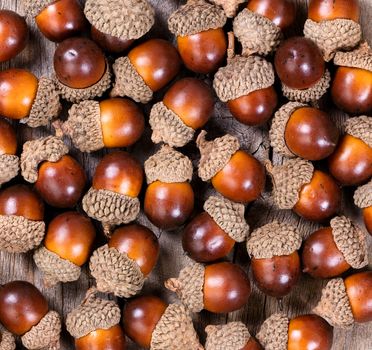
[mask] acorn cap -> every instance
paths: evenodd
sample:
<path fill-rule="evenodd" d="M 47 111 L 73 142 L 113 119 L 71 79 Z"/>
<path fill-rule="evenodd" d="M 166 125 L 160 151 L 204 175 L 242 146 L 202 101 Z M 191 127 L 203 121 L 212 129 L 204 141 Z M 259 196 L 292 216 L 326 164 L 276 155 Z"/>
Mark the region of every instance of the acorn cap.
<path fill-rule="evenodd" d="M 34 252 L 33 258 L 36 265 L 42 273 L 45 286 L 49 288 L 54 286 L 60 282 L 64 283 L 76 281 L 79 279 L 81 272 L 81 268 L 68 260 L 61 258 L 60 256 L 49 250 L 46 247 L 42 246 Z"/>
<path fill-rule="evenodd" d="M 15 340 L 12 334 L 7 331 L 1 326 L 0 327 L 0 350 L 16 350 L 16 345 Z"/>
<path fill-rule="evenodd" d="M 151 138 L 154 143 L 158 143 L 163 142 L 168 144 L 173 147 L 182 147 L 192 140 L 195 133 L 194 129 L 186 125 L 178 115 L 171 110 L 166 107 L 163 102 L 159 102 L 154 105 L 153 106 L 150 113 L 149 122 L 152 130 L 152 134 Z"/>
<path fill-rule="evenodd" d="M 324 20 L 326 21 L 316 22 L 308 18 L 304 26 L 304 36 L 315 42 L 321 51 L 325 61 L 328 62 L 332 60 L 337 51 L 344 50 L 349 50 L 357 46 L 362 39 L 362 30 L 360 24 L 352 20 L 344 19 Z"/>
<path fill-rule="evenodd" d="M 35 17 L 46 7 L 55 1 L 56 0 L 22 0 L 25 14 L 30 17 Z"/>
<path fill-rule="evenodd" d="M 165 283 L 165 287 L 171 291 L 175 292 L 183 304 L 192 312 L 198 312 L 202 311 L 204 307 L 204 303 L 203 301 L 204 297 L 203 293 L 205 268 L 204 265 L 195 262 L 191 262 L 190 264 L 181 270 L 178 278 L 174 278 L 168 279 Z"/>
<path fill-rule="evenodd" d="M 344 282 L 342 278 L 334 278 L 336 279 L 331 279 L 323 289 L 321 298 L 317 305 L 313 310 L 314 313 L 324 318 L 330 324 L 335 327 L 348 328 L 352 326 L 354 322 L 354 319 L 349 299 L 346 292 L 346 288 Z"/>
<path fill-rule="evenodd" d="M 286 145 L 285 136 L 285 132 L 287 124 L 290 118 L 295 111 L 301 108 L 308 107 L 308 105 L 297 102 L 289 102 L 281 107 L 274 115 L 269 133 L 270 143 L 274 151 L 279 154 L 283 156 L 291 158 L 296 157 Z"/>
<path fill-rule="evenodd" d="M 28 332 L 24 334 L 21 338 L 23 346 L 31 350 L 60 350 L 60 344 L 61 322 L 58 312 L 53 311 L 49 311 L 41 320 L 37 325 L 32 327 Z"/>
<path fill-rule="evenodd" d="M 145 278 L 138 265 L 135 261 L 129 258 L 126 253 L 121 253 L 115 248 L 110 248 L 107 244 L 94 251 L 90 259 L 89 267 L 90 267 L 91 274 L 96 280 L 97 288 L 100 292 L 107 293 L 112 293 L 119 297 L 128 298 L 138 294 L 141 290 L 144 284 Z"/>
<path fill-rule="evenodd" d="M 160 181 L 166 183 L 178 183 L 191 181 L 193 173 L 193 166 L 191 160 L 186 156 L 167 145 L 164 145 L 160 150 L 145 161 L 144 166 L 146 176 L 148 185 L 156 181 Z"/>
<path fill-rule="evenodd" d="M 239 5 L 247 1 L 245 0 L 211 0 L 211 2 L 222 7 L 225 13 L 228 18 L 232 18 L 235 17 L 238 9 Z"/>
<path fill-rule="evenodd" d="M 233 23 L 233 30 L 235 35 L 241 44 L 243 49 L 242 55 L 247 56 L 254 54 L 267 55 L 276 50 L 279 45 L 283 35 L 280 28 L 276 24 L 266 17 L 251 11 L 246 8 L 238 14 Z"/>
<path fill-rule="evenodd" d="M 31 183 L 35 183 L 38 178 L 38 168 L 41 163 L 45 161 L 53 162 L 57 162 L 65 155 L 69 152 L 68 147 L 64 144 L 63 140 L 57 137 L 53 136 L 47 136 L 39 139 L 28 141 L 23 145 L 23 149 L 20 160 L 21 171 L 23 178 L 27 181 Z"/>
<path fill-rule="evenodd" d="M 186 4 L 180 7 L 176 11 L 172 13 L 168 20 L 168 26 L 170 31 L 177 36 L 187 36 L 196 34 L 208 30 L 222 28 L 225 24 L 227 19 L 223 10 L 218 6 L 208 3 L 203 0 L 188 0 Z"/>
<path fill-rule="evenodd" d="M 5 251 L 11 253 L 25 253 L 39 246 L 43 239 L 45 234 L 45 225 L 44 221 L 32 221 L 22 216 L 8 215 L 0 215 L 0 251 Z"/>
<path fill-rule="evenodd" d="M 363 186 L 358 187 L 354 194 L 354 199 L 355 205 L 359 207 L 360 208 L 367 208 L 371 206 L 372 206 L 372 179 L 370 182 Z"/>
<path fill-rule="evenodd" d="M 266 162 L 266 168 L 273 182 L 273 199 L 279 209 L 291 209 L 295 206 L 299 199 L 300 191 L 303 186 L 310 183 L 314 172 L 314 167 L 311 162 L 298 158 L 294 158 L 285 161 L 282 165 L 275 166 L 269 161 Z"/>
<path fill-rule="evenodd" d="M 66 324 L 67 331 L 76 339 L 81 338 L 97 330 L 107 330 L 120 323 L 121 315 L 120 309 L 115 301 L 105 300 L 97 297 L 97 290 L 93 287 L 87 291 L 85 298 L 79 306 L 67 315 Z"/>
<path fill-rule="evenodd" d="M 278 313 L 272 315 L 264 321 L 256 337 L 265 350 L 287 350 L 288 337 L 289 323 L 289 318 L 283 314 Z"/>
<path fill-rule="evenodd" d="M 198 174 L 200 178 L 204 181 L 208 181 L 212 178 L 227 165 L 233 155 L 239 150 L 240 146 L 239 142 L 237 138 L 231 135 L 227 134 L 221 137 L 217 138 L 212 141 L 207 141 L 205 137 L 207 133 L 206 131 L 202 130 L 199 135 L 196 141 L 198 147 L 201 154 L 201 157 L 199 163 Z"/>
<path fill-rule="evenodd" d="M 84 13 L 89 22 L 102 33 L 110 35 L 123 40 L 131 40 L 138 39 L 146 34 L 151 29 L 155 22 L 155 11 L 148 1 L 144 0 L 87 0 L 85 4 Z"/>
<path fill-rule="evenodd" d="M 344 125 L 346 133 L 365 142 L 368 146 L 372 148 L 372 117 L 364 116 L 359 116 L 361 117 L 348 118 Z"/>
<path fill-rule="evenodd" d="M 5 183 L 9 181 L 18 175 L 18 174 L 20 167 L 19 163 L 20 163 L 19 157 L 15 155 L 3 154 L 1 155 L 0 156 L 0 186 Z"/>
<path fill-rule="evenodd" d="M 325 72 L 320 80 L 310 88 L 301 90 L 297 89 L 293 89 L 282 83 L 282 89 L 283 95 L 291 101 L 296 101 L 304 103 L 312 103 L 316 102 L 326 93 L 330 86 L 331 81 L 331 77 L 330 73 L 326 68 Z"/>
<path fill-rule="evenodd" d="M 244 218 L 245 206 L 241 204 L 233 202 L 221 196 L 210 196 L 204 204 L 203 208 L 212 218 L 220 228 L 234 240 L 237 242 L 241 242 L 245 241 L 249 234 L 249 226 Z"/>
<path fill-rule="evenodd" d="M 140 75 L 132 64 L 129 58 L 127 56 L 118 58 L 113 65 L 113 69 L 115 77 L 115 82 L 112 90 L 110 94 L 111 97 L 118 97 L 116 96 L 125 97 L 130 97 L 135 101 L 141 103 L 147 103 L 151 101 L 153 97 L 153 92 Z"/>
<path fill-rule="evenodd" d="M 276 256 L 285 256 L 290 255 L 301 247 L 302 239 L 302 233 L 295 227 L 286 223 L 274 221 L 274 222 L 265 225 L 253 231 L 250 238 L 247 242 L 247 249 L 249 256 L 258 259 L 270 259 Z"/>
<path fill-rule="evenodd" d="M 337 247 L 344 257 L 346 261 L 352 268 L 359 269 L 364 267 L 368 265 L 368 254 L 366 238 L 367 239 L 365 232 L 361 228 L 354 224 L 345 216 L 340 217 L 336 217 L 331 220 L 330 223 L 332 230 L 333 237 Z"/>
<path fill-rule="evenodd" d="M 205 330 L 207 334 L 207 337 L 205 346 L 205 350 L 232 350 L 243 349 L 248 342 L 251 337 L 249 332 L 246 326 L 241 322 L 230 322 L 223 325 L 211 325 L 207 326 Z"/>
<path fill-rule="evenodd" d="M 56 130 L 56 136 L 61 137 L 64 135 L 68 135 L 71 139 L 74 146 L 82 152 L 93 152 L 101 149 L 105 147 L 103 137 L 100 114 L 100 107 L 99 102 L 90 100 L 72 105 L 68 113 L 70 118 L 65 122 L 57 121 L 52 124 Z"/>
<path fill-rule="evenodd" d="M 363 42 L 360 46 L 353 51 L 349 52 L 337 52 L 335 56 L 333 61 L 335 65 L 353 68 L 357 68 L 367 70 L 372 72 L 372 51 L 367 42 Z"/>

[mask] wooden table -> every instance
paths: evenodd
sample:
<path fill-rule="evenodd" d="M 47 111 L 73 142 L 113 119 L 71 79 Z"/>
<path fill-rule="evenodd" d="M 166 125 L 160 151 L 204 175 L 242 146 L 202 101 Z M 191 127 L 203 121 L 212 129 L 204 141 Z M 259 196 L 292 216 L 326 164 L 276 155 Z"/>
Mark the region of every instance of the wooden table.
<path fill-rule="evenodd" d="M 86 268 L 78 282 L 57 286 L 51 289 L 44 288 L 40 274 L 33 262 L 31 253 L 23 255 L 12 255 L 0 252 L 0 283 L 16 280 L 26 280 L 33 283 L 40 288 L 49 301 L 51 308 L 57 310 L 63 317 L 79 304 L 88 288 L 93 282 Z M 150 224 L 142 213 L 139 221 L 153 229 L 160 239 L 161 247 L 160 259 L 156 268 L 146 283 L 143 293 L 155 293 L 170 302 L 176 300 L 175 296 L 165 291 L 163 287 L 163 281 L 170 277 L 176 276 L 187 260 L 182 249 L 179 232 L 162 232 Z M 222 103 L 217 102 L 213 117 L 206 128 L 213 137 L 228 132 L 238 137 L 243 147 L 261 160 L 270 158 L 276 162 L 281 162 L 281 158 L 272 154 L 268 144 L 268 127 L 254 128 L 241 125 L 233 119 Z M 248 305 L 242 310 L 225 315 L 216 315 L 205 312 L 195 315 L 195 326 L 202 340 L 205 339 L 204 327 L 209 324 L 220 324 L 229 321 L 242 320 L 254 335 L 265 318 L 279 310 L 277 301 L 273 298 L 265 296 L 254 287 Z M 41 36 L 33 22 L 29 21 L 32 32 L 31 41 L 26 50 L 9 64 L 2 64 L 2 70 L 9 66 L 29 69 L 39 76 L 52 74 L 53 68 L 52 62 L 55 45 Z M 307 222 L 288 211 L 278 210 L 273 206 L 270 196 L 270 180 L 261 199 L 247 208 L 247 220 L 252 229 L 275 219 L 294 223 L 308 235 L 321 225 Z M 307 276 L 303 276 L 300 282 L 290 295 L 283 300 L 283 310 L 291 317 L 309 312 L 319 299 L 321 288 L 326 282 L 311 279 Z M 333 350 L 372 350 L 372 323 L 356 326 L 350 331 L 335 330 Z M 157 18 L 156 25 L 149 36 L 171 38 L 167 28 L 166 18 L 184 1 L 176 0 L 149 0 L 157 8 Z M 148 127 L 144 136 L 130 151 L 143 161 L 157 149 L 150 140 L 150 132 Z M 90 179 L 97 163 L 106 151 L 95 153 L 91 155 L 82 154 L 72 147 L 70 153 L 81 162 L 89 174 Z M 362 11 L 362 21 L 365 37 L 372 42 L 372 0 L 360 0 Z M 19 125 L 17 131 L 20 145 L 25 141 L 47 135 L 50 131 L 42 127 L 35 130 Z M 360 213 L 352 204 L 353 188 L 345 191 L 345 204 L 342 211 L 361 223 Z M 196 212 L 201 209 L 203 200 L 210 192 L 210 188 L 194 176 L 193 184 L 197 190 L 197 205 Z M 243 243 L 234 252 L 230 259 L 249 270 L 249 260 Z M 292 34 L 300 35 L 306 16 L 306 0 L 297 0 L 299 11 L 296 27 Z M 326 102 L 321 106 L 331 114 L 335 123 L 340 126 L 347 116 L 333 108 L 331 103 Z M 1 8 L 15 10 L 22 13 L 20 0 L 0 0 Z M 63 330 L 62 350 L 73 349 L 72 338 Z M 190 155 L 196 165 L 199 156 L 195 145 L 191 144 L 183 149 Z M 57 214 L 56 210 L 48 209 L 48 221 Z M 372 260 L 371 238 L 369 239 L 370 262 Z M 139 349 L 132 342 L 128 349 Z M 161 100 L 161 94 L 157 94 L 155 100 Z M 147 114 L 150 106 L 145 106 L 144 110 Z M 97 246 L 105 241 L 102 236 Z M 66 117 L 67 104 L 63 116 Z M 121 299 L 120 306 L 125 303 Z"/>

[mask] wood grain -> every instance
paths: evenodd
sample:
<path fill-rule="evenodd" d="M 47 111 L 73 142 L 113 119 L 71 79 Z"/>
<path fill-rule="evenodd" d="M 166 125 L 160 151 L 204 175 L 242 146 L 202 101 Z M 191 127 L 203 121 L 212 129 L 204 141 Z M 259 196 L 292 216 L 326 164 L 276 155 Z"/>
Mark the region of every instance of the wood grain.
<path fill-rule="evenodd" d="M 41 277 L 32 260 L 32 254 L 20 255 L 12 255 L 0 252 L 0 283 L 22 279 L 34 283 L 47 297 L 51 307 L 59 312 L 65 318 L 67 313 L 79 304 L 89 286 L 94 284 L 85 267 L 79 282 L 60 285 L 51 289 L 44 288 Z M 154 293 L 161 296 L 169 302 L 176 301 L 176 297 L 165 291 L 162 282 L 167 278 L 175 276 L 186 263 L 186 258 L 181 247 L 180 232 L 162 232 L 150 224 L 142 213 L 139 221 L 153 229 L 160 239 L 161 253 L 158 265 L 146 283 L 143 293 Z M 269 158 L 278 163 L 282 161 L 281 157 L 272 154 L 268 144 L 268 127 L 258 128 L 246 127 L 233 120 L 223 103 L 217 102 L 214 115 L 206 128 L 212 136 L 218 136 L 228 132 L 238 137 L 243 147 L 261 160 Z M 247 324 L 253 335 L 264 319 L 273 313 L 279 311 L 278 303 L 275 299 L 265 296 L 255 288 L 247 306 L 242 310 L 226 315 L 215 315 L 205 312 L 195 316 L 195 326 L 203 342 L 205 338 L 204 328 L 208 324 L 217 324 L 239 319 Z M 32 31 L 31 41 L 26 50 L 9 64 L 3 64 L 1 70 L 10 67 L 20 67 L 29 69 L 39 76 L 52 74 L 53 68 L 52 62 L 55 45 L 43 38 L 35 27 L 33 21 L 28 20 Z M 270 199 L 270 183 L 261 199 L 247 209 L 247 220 L 253 229 L 274 219 L 292 222 L 304 231 L 306 235 L 317 229 L 320 225 L 307 222 L 290 212 L 277 210 Z M 283 310 L 291 316 L 308 313 L 318 300 L 323 282 L 304 276 L 291 295 L 283 299 Z M 363 325 L 357 325 L 350 331 L 335 330 L 333 350 L 372 350 L 372 323 Z M 161 37 L 173 40 L 167 29 L 166 18 L 183 2 L 178 0 L 149 0 L 156 8 L 157 21 L 155 27 L 147 37 Z M 155 151 L 156 147 L 151 143 L 149 128 L 147 128 L 145 134 L 139 142 L 129 150 L 142 161 Z M 88 156 L 71 147 L 71 152 L 85 167 L 90 179 L 98 161 L 107 151 L 97 152 Z M 365 37 L 372 42 L 372 0 L 360 0 L 362 9 L 362 21 Z M 46 135 L 51 131 L 42 127 L 34 130 L 18 124 L 17 131 L 20 145 L 25 141 Z M 196 212 L 201 209 L 203 201 L 211 191 L 210 187 L 195 177 L 192 182 L 198 196 Z M 360 213 L 352 204 L 352 190 L 346 190 L 343 212 L 361 223 Z M 306 0 L 297 0 L 299 11 L 295 28 L 290 34 L 300 35 L 306 16 Z M 240 245 L 229 258 L 249 270 L 249 261 L 244 245 Z M 321 106 L 331 114 L 335 123 L 340 126 L 346 115 L 336 110 L 329 101 L 325 100 Z M 22 14 L 20 0 L 0 0 L 0 8 L 5 9 L 13 9 Z M 195 145 L 191 144 L 182 149 L 193 159 L 195 166 L 199 157 Z M 63 330 L 62 350 L 73 349 L 73 339 Z M 48 221 L 56 215 L 56 211 L 48 209 Z M 371 239 L 369 240 L 370 261 L 372 261 Z M 130 342 L 129 349 L 140 349 Z M 160 100 L 163 92 L 155 96 L 155 100 Z M 144 110 L 147 114 L 150 106 L 144 106 Z M 97 245 L 104 241 L 102 236 Z M 67 104 L 62 116 L 66 114 Z M 15 182 L 23 181 L 19 177 Z M 120 301 L 121 306 L 125 301 Z M 210 82 L 207 76 L 206 81 Z"/>

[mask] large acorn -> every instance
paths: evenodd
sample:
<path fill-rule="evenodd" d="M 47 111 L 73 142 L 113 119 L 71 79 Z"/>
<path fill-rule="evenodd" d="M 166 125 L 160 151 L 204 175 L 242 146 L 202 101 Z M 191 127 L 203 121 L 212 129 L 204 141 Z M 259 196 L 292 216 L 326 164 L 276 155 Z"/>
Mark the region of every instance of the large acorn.
<path fill-rule="evenodd" d="M 360 187 L 355 191 L 354 196 L 354 201 L 357 206 L 362 209 L 363 213 L 364 221 L 366 227 L 369 233 L 372 235 L 372 179 L 370 182 L 365 185 Z"/>
<path fill-rule="evenodd" d="M 0 325 L 0 349 L 3 350 L 16 350 L 16 346 L 15 339 L 13 335 L 7 331 Z"/>
<path fill-rule="evenodd" d="M 17 151 L 17 139 L 15 131 L 11 124 L 6 121 L 7 120 L 0 119 L 0 136 L 1 134 L 0 143 L 0 186 L 5 183 L 17 176 L 20 168 L 19 163 L 19 157 L 16 155 Z"/>

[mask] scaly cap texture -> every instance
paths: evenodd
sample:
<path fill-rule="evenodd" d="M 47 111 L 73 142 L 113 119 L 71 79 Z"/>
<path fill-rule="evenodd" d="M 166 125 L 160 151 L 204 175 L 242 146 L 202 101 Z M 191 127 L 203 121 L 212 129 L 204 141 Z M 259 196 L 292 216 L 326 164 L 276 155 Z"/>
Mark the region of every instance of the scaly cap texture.
<path fill-rule="evenodd" d="M 3 154 L 1 155 L 0 156 L 0 186 L 5 183 L 17 176 L 20 168 L 20 160 L 18 156 L 14 155 Z"/>
<path fill-rule="evenodd" d="M 277 313 L 279 314 L 274 314 L 264 321 L 256 337 L 265 350 L 287 350 L 288 337 L 289 321 L 288 317 L 283 314 Z"/>
<path fill-rule="evenodd" d="M 371 181 L 366 184 L 366 185 L 358 187 L 354 194 L 354 199 L 355 205 L 356 205 L 360 208 L 367 208 L 371 206 L 372 206 L 372 179 Z"/>

